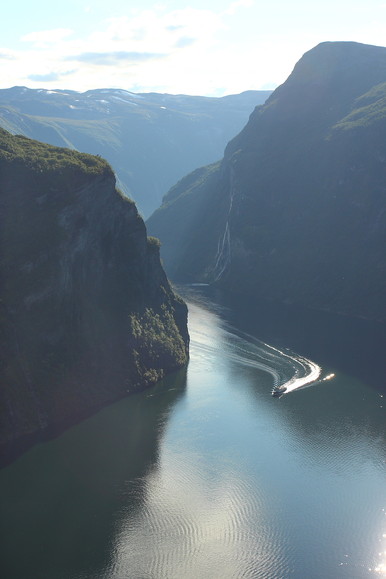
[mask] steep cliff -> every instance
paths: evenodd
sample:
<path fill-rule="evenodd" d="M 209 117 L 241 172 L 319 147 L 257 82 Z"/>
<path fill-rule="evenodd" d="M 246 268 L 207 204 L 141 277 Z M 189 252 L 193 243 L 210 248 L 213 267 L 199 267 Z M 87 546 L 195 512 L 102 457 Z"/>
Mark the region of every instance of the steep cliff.
<path fill-rule="evenodd" d="M 378 320 L 386 320 L 386 255 L 384 251 L 386 236 L 386 48 L 346 42 L 321 44 L 303 56 L 286 82 L 273 93 L 265 105 L 256 108 L 242 132 L 229 143 L 222 162 L 192 174 L 178 183 L 165 198 L 164 204 L 148 221 L 149 231 L 161 239 L 165 266 L 172 279 L 216 283 L 234 293 Z"/>
<path fill-rule="evenodd" d="M 53 432 L 116 399 L 152 383 L 186 363 L 188 354 L 187 312 L 185 304 L 172 291 L 160 263 L 158 241 L 147 237 L 144 223 L 138 214 L 134 203 L 121 196 L 115 187 L 115 178 L 109 165 L 100 158 L 46 145 L 0 130 L 0 449 L 5 452 L 28 443 L 41 431 Z"/>

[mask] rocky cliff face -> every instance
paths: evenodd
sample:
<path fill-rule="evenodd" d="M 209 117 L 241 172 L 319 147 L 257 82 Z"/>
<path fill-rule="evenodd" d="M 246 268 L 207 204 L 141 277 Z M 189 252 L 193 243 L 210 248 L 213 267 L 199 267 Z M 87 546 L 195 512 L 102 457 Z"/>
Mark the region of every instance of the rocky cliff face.
<path fill-rule="evenodd" d="M 114 175 L 108 164 L 99 158 L 41 144 L 0 130 L 0 348 L 0 448 L 5 451 L 27 444 L 41 431 L 55 431 L 131 391 L 145 387 L 186 363 L 188 354 L 187 307 L 173 292 L 161 267 L 157 240 L 147 238 L 145 226 L 138 214 L 134 203 L 122 197 L 116 189 Z"/>
<path fill-rule="evenodd" d="M 227 146 L 223 162 L 190 175 L 174 187 L 166 197 L 163 207 L 148 220 L 149 231 L 160 238 L 163 245 L 165 266 L 172 279 L 203 281 L 219 284 L 230 292 L 378 320 L 386 320 L 386 255 L 384 251 L 386 232 L 386 48 L 344 43 L 323 43 L 304 55 L 287 81 L 272 94 L 265 105 L 256 108 L 242 132 Z M 188 213 L 187 228 L 181 226 Z"/>

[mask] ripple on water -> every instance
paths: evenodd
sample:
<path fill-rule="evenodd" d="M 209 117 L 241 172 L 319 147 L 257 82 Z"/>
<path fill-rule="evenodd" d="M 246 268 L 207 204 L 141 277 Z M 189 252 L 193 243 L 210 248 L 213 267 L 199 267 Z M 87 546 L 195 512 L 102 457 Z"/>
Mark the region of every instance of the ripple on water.
<path fill-rule="evenodd" d="M 212 579 L 257 578 L 276 579 L 294 574 L 295 564 L 321 578 L 326 556 L 331 560 L 330 570 L 344 562 L 344 569 L 358 571 L 358 561 L 351 564 L 350 553 L 343 550 L 345 529 L 349 523 L 356 538 L 350 546 L 353 551 L 364 551 L 361 524 L 366 518 L 367 501 L 363 507 L 363 516 L 352 518 L 352 506 L 361 502 L 363 489 L 348 478 L 368 447 L 368 436 L 362 440 L 360 431 L 354 429 L 349 437 L 350 423 L 341 422 L 332 412 L 330 418 L 323 417 L 323 427 L 319 427 L 312 414 L 319 420 L 318 395 L 313 398 L 314 406 L 299 413 L 300 404 L 307 396 L 287 397 L 285 407 L 289 416 L 281 412 L 279 425 L 274 405 L 268 405 L 270 413 L 264 414 L 264 433 L 269 433 L 269 425 L 276 436 L 266 435 L 263 442 L 270 446 L 251 467 L 244 469 L 238 457 L 231 457 L 220 445 L 219 449 L 228 458 L 213 460 L 213 446 L 195 445 L 195 440 L 201 443 L 202 431 L 211 436 L 206 422 L 218 412 L 218 401 L 208 395 L 206 380 L 208 368 L 226 381 L 226 364 L 237 371 L 244 366 L 269 373 L 275 383 L 286 383 L 290 391 L 322 380 L 322 369 L 311 361 L 287 351 L 283 352 L 251 337 L 236 334 L 223 324 L 207 330 L 204 315 L 191 329 L 192 361 L 201 367 L 200 384 L 196 388 L 202 396 L 189 398 L 190 411 L 202 404 L 205 412 L 198 411 L 193 428 L 188 420 L 177 431 L 188 439 L 163 449 L 157 470 L 146 477 L 146 491 L 142 507 L 134 516 L 129 513 L 122 519 L 116 545 L 115 569 L 108 579 L 119 579 L 130 575 L 130 570 L 135 569 L 137 577 L 192 579 L 208 578 Z M 248 443 L 251 433 L 261 433 L 262 411 L 244 414 L 247 431 L 239 440 Z M 260 465 L 278 450 L 275 445 L 280 447 L 275 459 L 282 462 Z M 340 476 L 349 482 L 348 486 L 341 484 Z M 244 423 L 238 418 L 238 428 L 243 429 Z M 367 475 L 364 468 L 360 476 Z"/>
<path fill-rule="evenodd" d="M 191 456 L 183 460 L 179 457 L 173 468 L 168 465 L 167 472 L 160 470 L 147 483 L 147 496 L 143 507 L 135 517 L 129 514 L 122 522 L 116 545 L 116 558 L 111 577 L 115 579 L 130 575 L 130 569 L 136 569 L 136 575 L 142 577 L 192 578 L 281 577 L 286 573 L 286 560 L 283 549 L 283 537 L 277 526 L 272 526 L 266 513 L 263 494 L 258 492 L 253 482 L 242 478 L 231 470 L 219 474 L 218 479 L 214 480 L 211 475 L 199 468 L 192 468 Z M 170 479 L 170 471 L 176 472 L 175 479 Z"/>

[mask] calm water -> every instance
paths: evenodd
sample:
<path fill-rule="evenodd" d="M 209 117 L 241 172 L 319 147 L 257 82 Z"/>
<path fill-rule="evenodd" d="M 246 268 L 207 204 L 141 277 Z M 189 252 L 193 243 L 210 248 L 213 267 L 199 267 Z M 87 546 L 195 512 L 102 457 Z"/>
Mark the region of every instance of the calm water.
<path fill-rule="evenodd" d="M 181 372 L 151 390 L 119 402 L 48 443 L 38 445 L 0 473 L 1 519 L 1 539 L 0 576 L 9 579 L 166 579 L 288 578 L 353 579 L 386 577 L 386 488 L 385 399 L 377 388 L 347 371 L 328 364 L 326 350 L 320 359 L 309 360 L 275 344 L 275 349 L 257 340 L 259 329 L 245 323 L 236 326 L 234 314 L 197 296 L 190 299 L 191 360 L 187 372 Z M 270 395 L 273 385 L 290 381 L 292 391 L 278 399 Z"/>

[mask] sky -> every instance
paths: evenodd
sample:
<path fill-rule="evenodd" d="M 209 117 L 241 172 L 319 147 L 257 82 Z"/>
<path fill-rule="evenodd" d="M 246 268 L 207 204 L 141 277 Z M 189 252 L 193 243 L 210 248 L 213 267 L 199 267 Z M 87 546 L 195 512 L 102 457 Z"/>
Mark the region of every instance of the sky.
<path fill-rule="evenodd" d="M 386 47 L 386 0 L 326 0 L 315 2 L 311 0 L 166 0 L 157 2 L 146 0 L 65 0 L 59 3 L 52 0 L 9 0 L 2 8 L 0 27 L 0 88 L 19 86 L 49 89 L 69 89 L 81 92 L 98 88 L 118 88 L 134 92 L 151 92 L 213 96 L 239 93 L 246 90 L 272 89 L 284 82 L 301 56 L 319 43 L 325 41 L 354 41 Z"/>

